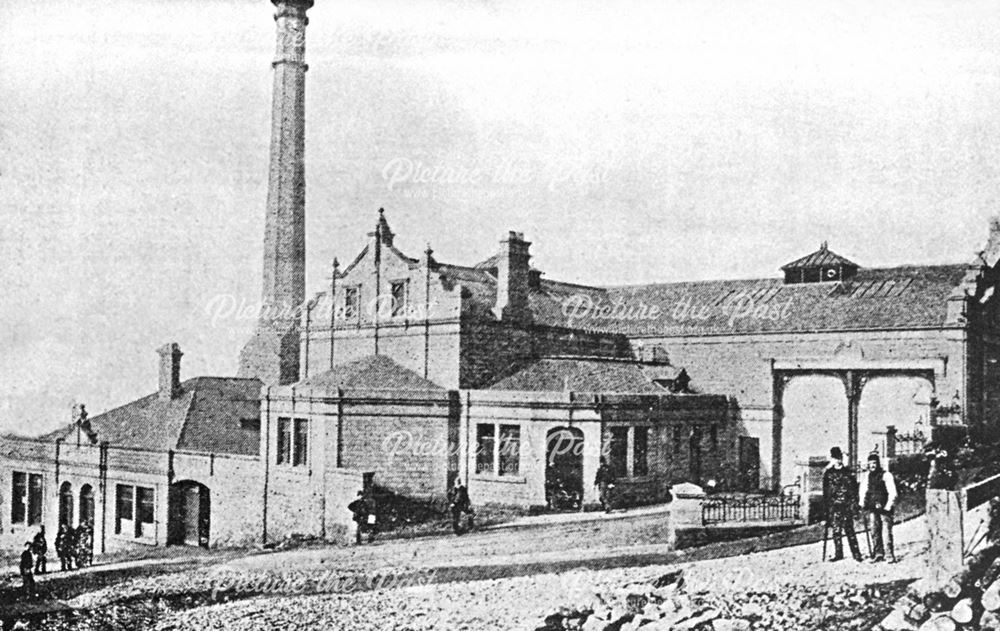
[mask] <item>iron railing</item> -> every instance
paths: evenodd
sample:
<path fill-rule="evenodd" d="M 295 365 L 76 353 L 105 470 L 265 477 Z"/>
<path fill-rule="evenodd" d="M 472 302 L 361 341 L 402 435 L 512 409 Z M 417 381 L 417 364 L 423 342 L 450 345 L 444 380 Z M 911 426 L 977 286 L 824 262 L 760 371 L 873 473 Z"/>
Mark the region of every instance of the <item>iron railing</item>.
<path fill-rule="evenodd" d="M 790 522 L 799 521 L 801 501 L 799 495 L 778 495 L 772 496 L 723 497 L 707 498 L 702 502 L 702 525 L 728 523 L 749 523 Z"/>

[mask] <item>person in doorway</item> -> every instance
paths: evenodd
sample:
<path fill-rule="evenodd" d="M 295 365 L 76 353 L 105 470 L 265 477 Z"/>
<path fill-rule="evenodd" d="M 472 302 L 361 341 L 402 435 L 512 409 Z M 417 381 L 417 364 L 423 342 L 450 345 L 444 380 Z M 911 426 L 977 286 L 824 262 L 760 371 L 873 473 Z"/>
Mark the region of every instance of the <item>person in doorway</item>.
<path fill-rule="evenodd" d="M 885 552 L 883 536 L 883 522 L 885 526 L 891 560 L 895 561 L 893 532 L 892 531 L 894 505 L 897 497 L 897 493 L 894 477 L 888 470 L 882 470 L 878 453 L 871 453 L 867 460 L 867 472 L 861 476 L 859 492 L 860 505 L 865 514 L 865 518 L 871 526 L 872 542 L 873 546 L 872 557 L 874 562 L 885 561 Z"/>
<path fill-rule="evenodd" d="M 611 495 L 610 490 L 613 486 L 614 479 L 610 469 L 607 464 L 605 458 L 602 457 L 595 477 L 595 485 L 598 489 L 599 493 L 599 500 L 605 512 L 610 512 L 612 508 Z"/>
<path fill-rule="evenodd" d="M 367 516 L 365 512 L 364 491 L 357 491 L 357 498 L 348 505 L 348 509 L 352 512 L 353 520 L 356 524 L 356 538 L 355 536 L 356 545 L 360 545 L 362 541 L 363 530 L 367 521 Z"/>
<path fill-rule="evenodd" d="M 835 554 L 829 561 L 838 561 L 844 558 L 843 553 L 842 536 L 846 534 L 852 555 L 856 561 L 861 561 L 862 557 L 854 529 L 854 517 L 858 501 L 856 480 L 850 469 L 845 466 L 841 449 L 835 446 L 830 451 L 831 462 L 823 473 L 823 495 L 828 525 L 832 526 Z"/>
<path fill-rule="evenodd" d="M 456 535 L 460 535 L 463 531 L 461 523 L 462 514 L 468 514 L 471 518 L 474 514 L 470 501 L 467 488 L 460 477 L 456 477 L 454 484 L 448 493 L 448 497 L 452 519 L 453 530 Z"/>
<path fill-rule="evenodd" d="M 34 574 L 42 574 L 46 573 L 46 566 L 47 544 L 44 525 L 41 525 L 39 531 L 35 536 L 32 543 L 32 547 L 35 558 Z"/>
<path fill-rule="evenodd" d="M 34 563 L 34 558 L 32 552 L 34 542 L 26 541 L 20 559 L 19 569 L 22 580 L 22 586 L 26 596 L 30 597 L 34 595 L 35 590 L 33 573 Z"/>
<path fill-rule="evenodd" d="M 71 527 L 66 523 L 60 525 L 55 541 L 55 549 L 60 562 L 62 572 L 72 570 L 72 565 L 73 549 L 71 543 L 72 540 Z"/>
<path fill-rule="evenodd" d="M 90 521 L 84 521 L 79 525 L 74 534 L 73 540 L 76 557 L 77 569 L 86 567 L 92 564 L 93 550 L 93 529 Z"/>

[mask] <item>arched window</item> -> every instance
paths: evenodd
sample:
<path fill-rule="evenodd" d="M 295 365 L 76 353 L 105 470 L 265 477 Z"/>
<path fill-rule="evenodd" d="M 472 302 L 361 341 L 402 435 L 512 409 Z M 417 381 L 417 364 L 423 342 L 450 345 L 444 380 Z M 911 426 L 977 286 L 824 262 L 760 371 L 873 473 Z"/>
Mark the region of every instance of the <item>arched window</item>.
<path fill-rule="evenodd" d="M 60 485 L 59 498 L 59 524 L 73 525 L 73 510 L 74 506 L 73 497 L 72 486 L 70 482 L 66 481 Z"/>
<path fill-rule="evenodd" d="M 81 487 L 80 494 L 79 518 L 81 523 L 87 522 L 93 525 L 94 521 L 94 499 L 92 485 L 86 484 Z"/>

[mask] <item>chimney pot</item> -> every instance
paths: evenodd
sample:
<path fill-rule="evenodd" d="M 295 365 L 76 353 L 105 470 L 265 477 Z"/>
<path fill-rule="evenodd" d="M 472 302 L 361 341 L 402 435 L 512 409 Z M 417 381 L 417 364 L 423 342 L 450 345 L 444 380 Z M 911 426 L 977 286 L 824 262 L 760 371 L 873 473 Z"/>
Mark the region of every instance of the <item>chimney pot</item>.
<path fill-rule="evenodd" d="M 529 290 L 531 281 L 529 248 L 531 244 L 525 240 L 522 232 L 509 231 L 506 239 L 502 241 L 497 266 L 497 293 L 494 313 L 499 319 L 517 322 L 528 322 L 531 318 L 529 303 Z"/>
<path fill-rule="evenodd" d="M 180 365 L 182 353 L 177 343 L 168 343 L 157 350 L 160 356 L 159 379 L 159 390 L 158 395 L 160 400 L 169 401 L 179 396 L 181 392 L 180 381 Z"/>

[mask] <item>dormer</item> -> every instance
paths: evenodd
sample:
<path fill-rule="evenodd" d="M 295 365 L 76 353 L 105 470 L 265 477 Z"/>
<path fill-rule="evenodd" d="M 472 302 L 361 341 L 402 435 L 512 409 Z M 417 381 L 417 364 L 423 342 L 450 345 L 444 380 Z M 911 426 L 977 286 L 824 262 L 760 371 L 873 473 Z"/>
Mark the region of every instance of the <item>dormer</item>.
<path fill-rule="evenodd" d="M 827 242 L 824 241 L 817 251 L 780 267 L 784 274 L 784 284 L 795 284 L 829 282 L 839 282 L 849 280 L 855 276 L 859 268 L 857 264 L 829 250 Z"/>

